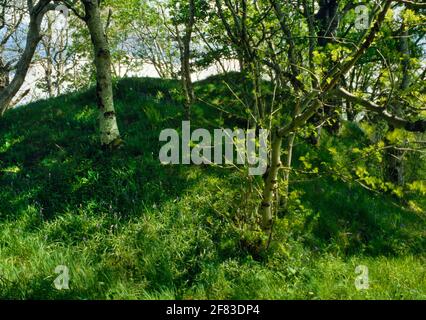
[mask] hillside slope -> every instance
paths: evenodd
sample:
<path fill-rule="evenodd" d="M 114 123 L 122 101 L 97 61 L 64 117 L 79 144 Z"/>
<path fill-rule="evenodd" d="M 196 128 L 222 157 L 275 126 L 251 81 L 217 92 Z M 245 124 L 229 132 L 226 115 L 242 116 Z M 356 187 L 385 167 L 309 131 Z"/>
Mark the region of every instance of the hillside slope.
<path fill-rule="evenodd" d="M 0 120 L 0 299 L 150 299 L 165 298 L 188 299 L 414 299 L 426 299 L 425 250 L 426 246 L 425 211 L 421 199 L 410 205 L 390 195 L 381 195 L 325 174 L 297 174 L 291 187 L 290 210 L 276 221 L 271 245 L 268 252 L 259 254 L 255 247 L 260 232 L 250 229 L 254 218 L 248 209 L 256 203 L 247 194 L 247 181 L 238 170 L 204 166 L 162 166 L 157 157 L 161 145 L 158 138 L 162 128 L 180 128 L 182 112 L 181 102 L 177 98 L 178 82 L 155 79 L 123 79 L 116 84 L 116 102 L 119 125 L 126 145 L 114 152 L 104 152 L 98 147 L 94 90 L 71 94 L 25 106 L 10 112 Z M 231 105 L 235 102 L 219 78 L 215 77 L 196 84 L 197 93 L 206 102 L 222 105 Z M 326 162 L 328 148 L 351 148 L 351 130 L 341 146 L 331 137 L 325 137 L 322 149 L 317 150 L 300 139 L 297 144 L 295 169 L 304 169 L 303 159 L 309 153 Z M 208 104 L 199 104 L 194 107 L 193 127 L 213 128 L 232 124 Z M 70 290 L 56 290 L 52 282 L 58 276 L 54 271 L 57 265 L 66 265 L 70 271 Z M 358 264 L 369 268 L 369 289 L 358 291 L 354 284 Z"/>

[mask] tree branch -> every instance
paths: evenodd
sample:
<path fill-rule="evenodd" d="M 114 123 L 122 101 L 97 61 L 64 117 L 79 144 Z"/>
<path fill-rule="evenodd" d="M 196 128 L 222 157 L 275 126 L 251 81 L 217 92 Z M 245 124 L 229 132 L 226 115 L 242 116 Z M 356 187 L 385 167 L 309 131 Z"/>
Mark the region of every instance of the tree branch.
<path fill-rule="evenodd" d="M 400 117 L 394 115 L 389 112 L 383 107 L 380 106 L 373 102 L 354 95 L 343 88 L 338 88 L 336 91 L 337 94 L 342 97 L 353 103 L 358 104 L 364 107 L 368 110 L 374 112 L 396 128 L 401 128 L 411 132 L 426 132 L 426 120 L 424 119 L 418 120 L 414 122 L 409 121 Z"/>
<path fill-rule="evenodd" d="M 414 9 L 426 9 L 426 4 L 424 1 L 423 3 L 417 2 L 406 0 L 395 0 L 396 2 L 401 3 L 405 5 L 409 8 Z"/>

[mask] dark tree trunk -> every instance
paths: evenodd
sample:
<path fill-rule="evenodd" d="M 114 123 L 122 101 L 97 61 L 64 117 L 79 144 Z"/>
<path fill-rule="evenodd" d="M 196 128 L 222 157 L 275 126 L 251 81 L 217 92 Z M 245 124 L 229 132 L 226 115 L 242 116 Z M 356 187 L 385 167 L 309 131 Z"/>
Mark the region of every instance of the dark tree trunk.
<path fill-rule="evenodd" d="M 190 61 L 191 57 L 191 44 L 192 36 L 194 28 L 196 11 L 195 4 L 195 0 L 189 0 L 189 15 L 188 19 L 185 23 L 185 34 L 181 37 L 178 26 L 176 26 L 176 31 L 177 37 L 181 58 L 181 79 L 185 97 L 185 116 L 188 121 L 191 117 L 191 107 L 195 99 L 195 95 L 192 81 L 191 76 L 191 65 Z"/>
<path fill-rule="evenodd" d="M 397 185 L 404 185 L 404 151 L 398 150 L 397 146 L 392 147 L 389 143 L 389 141 L 385 140 L 386 146 L 389 146 L 385 150 L 385 174 L 388 180 Z M 402 31 L 400 39 L 400 49 L 403 56 L 402 63 L 402 76 L 400 86 L 400 90 L 403 91 L 407 89 L 410 85 L 411 80 L 410 73 L 410 58 L 409 37 L 409 33 L 407 28 L 403 25 L 401 29 Z M 392 111 L 395 114 L 399 116 L 403 116 L 399 107 L 399 101 L 395 101 L 395 106 Z M 391 131 L 395 130 L 392 127 L 390 130 Z"/>
<path fill-rule="evenodd" d="M 319 0 L 320 9 L 315 16 L 315 22 L 318 29 L 317 40 L 319 46 L 324 49 L 329 44 L 335 42 L 334 37 L 339 23 L 338 2 L 337 0 Z M 338 97 L 331 97 L 324 101 L 324 106 L 321 113 L 313 117 L 312 122 L 318 126 L 317 135 L 311 137 L 312 143 L 316 145 L 320 144 L 321 131 L 323 127 L 332 133 L 337 134 L 340 129 L 340 119 L 338 115 L 335 111 L 342 104 L 342 100 Z M 331 60 L 325 68 L 330 70 L 334 67 Z"/>

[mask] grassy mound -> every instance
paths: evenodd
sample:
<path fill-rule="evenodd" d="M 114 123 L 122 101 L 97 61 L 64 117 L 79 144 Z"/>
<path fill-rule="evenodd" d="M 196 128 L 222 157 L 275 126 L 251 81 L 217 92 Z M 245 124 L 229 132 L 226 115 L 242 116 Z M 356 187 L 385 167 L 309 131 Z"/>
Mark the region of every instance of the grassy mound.
<path fill-rule="evenodd" d="M 249 228 L 255 219 L 248 209 L 255 204 L 255 199 L 246 195 L 247 181 L 238 170 L 205 166 L 162 166 L 157 158 L 161 143 L 157 140 L 163 128 L 180 128 L 183 108 L 178 94 L 179 82 L 148 79 L 123 79 L 116 84 L 116 104 L 119 124 L 125 143 L 124 147 L 112 153 L 102 151 L 98 146 L 96 108 L 92 89 L 25 106 L 10 112 L 0 120 L 0 298 L 7 299 L 255 299 L 362 299 L 366 298 L 399 299 L 426 299 L 426 275 L 424 250 L 426 246 L 424 208 L 411 209 L 391 196 L 374 194 L 355 184 L 350 184 L 322 175 L 298 175 L 292 184 L 289 213 L 276 220 L 271 248 L 266 254 L 258 255 L 255 250 L 258 232 Z M 205 102 L 194 106 L 193 127 L 213 128 L 226 124 L 226 116 L 211 106 L 219 104 L 233 106 L 239 102 L 230 94 L 219 76 L 196 84 L 197 93 Z M 56 290 L 52 281 L 58 276 L 54 271 L 57 265 L 66 265 L 70 271 L 70 290 Z M 358 291 L 354 284 L 358 264 L 369 267 L 369 289 Z M 317 150 L 300 140 L 296 149 L 295 168 L 304 168 L 300 158 L 308 152 L 322 157 L 322 150 Z M 334 143 L 332 137 L 326 137 L 324 148 Z"/>

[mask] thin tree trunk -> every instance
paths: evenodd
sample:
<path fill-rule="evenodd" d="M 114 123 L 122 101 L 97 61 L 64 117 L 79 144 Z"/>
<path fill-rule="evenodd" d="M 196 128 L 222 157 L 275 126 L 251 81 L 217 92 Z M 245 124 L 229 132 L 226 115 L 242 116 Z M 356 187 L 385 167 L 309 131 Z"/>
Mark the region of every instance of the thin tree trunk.
<path fill-rule="evenodd" d="M 190 36 L 188 37 L 186 36 L 184 40 L 184 44 L 182 62 L 182 78 L 186 101 L 186 115 L 188 120 L 190 120 L 191 106 L 195 98 L 195 96 L 191 77 L 190 58 Z"/>
<path fill-rule="evenodd" d="M 112 81 L 111 72 L 111 57 L 109 47 L 101 18 L 100 9 L 97 0 L 83 0 L 86 14 L 85 20 L 90 32 L 91 38 L 93 44 L 96 70 L 97 74 L 97 101 L 99 109 L 99 120 L 101 145 L 105 147 L 109 146 L 113 147 L 121 143 L 119 130 L 117 124 L 116 115 L 114 106 Z"/>
<path fill-rule="evenodd" d="M 187 106 L 187 115 L 188 121 L 190 118 L 191 106 L 195 98 L 195 94 L 191 77 L 190 58 L 190 48 L 192 36 L 193 31 L 195 22 L 195 0 L 189 0 L 189 19 L 186 26 L 186 32 L 184 37 L 183 46 L 184 44 L 183 51 L 183 74 L 184 86 L 186 94 Z"/>
<path fill-rule="evenodd" d="M 284 172 L 283 178 L 283 182 L 284 190 L 282 196 L 283 196 L 281 204 L 281 209 L 283 209 L 283 211 L 286 211 L 288 206 L 289 193 L 289 189 L 290 175 L 292 163 L 293 151 L 294 142 L 296 134 L 294 133 L 290 133 L 290 137 L 288 139 L 287 151 L 286 156 Z"/>
<path fill-rule="evenodd" d="M 53 71 L 52 58 L 50 52 L 50 50 L 47 50 L 46 62 L 45 69 L 44 67 L 45 74 L 46 90 L 49 97 L 49 98 L 53 98 L 54 96 L 53 85 L 52 81 L 53 75 Z"/>
<path fill-rule="evenodd" d="M 262 218 L 262 229 L 265 231 L 270 231 L 272 227 L 273 217 L 272 207 L 272 203 L 274 199 L 274 195 L 277 188 L 278 176 L 279 169 L 282 165 L 281 160 L 281 155 L 282 137 L 276 135 L 273 140 L 272 145 L 270 164 L 267 172 L 266 177 L 263 193 L 263 197 L 260 209 L 260 211 Z"/>

